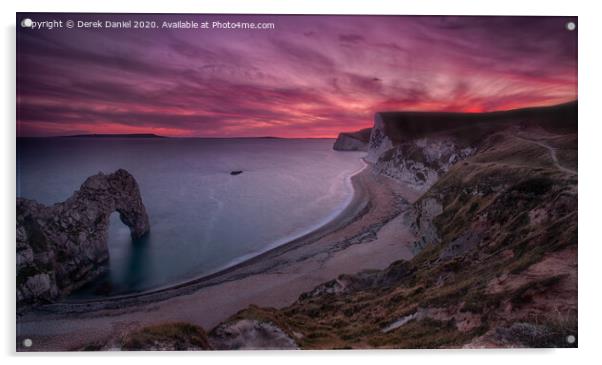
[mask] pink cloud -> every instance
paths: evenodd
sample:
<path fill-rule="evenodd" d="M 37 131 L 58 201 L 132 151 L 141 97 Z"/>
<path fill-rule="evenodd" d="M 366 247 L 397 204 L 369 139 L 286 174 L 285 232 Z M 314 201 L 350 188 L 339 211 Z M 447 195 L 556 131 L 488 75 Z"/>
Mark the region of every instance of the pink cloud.
<path fill-rule="evenodd" d="M 271 31 L 183 31 L 159 30 L 149 33 L 118 30 L 36 32 L 18 28 L 17 104 L 18 136 L 60 135 L 74 133 L 155 133 L 173 136 L 239 136 L 334 137 L 341 131 L 368 127 L 375 112 L 396 110 L 489 111 L 566 102 L 577 98 L 576 69 L 577 35 L 565 29 L 566 17 L 472 17 L 228 16 L 228 20 L 275 22 L 276 29 Z M 208 20 L 227 16 L 196 16 Z M 107 15 L 80 15 L 95 18 Z M 38 20 L 46 15 L 33 14 Z"/>

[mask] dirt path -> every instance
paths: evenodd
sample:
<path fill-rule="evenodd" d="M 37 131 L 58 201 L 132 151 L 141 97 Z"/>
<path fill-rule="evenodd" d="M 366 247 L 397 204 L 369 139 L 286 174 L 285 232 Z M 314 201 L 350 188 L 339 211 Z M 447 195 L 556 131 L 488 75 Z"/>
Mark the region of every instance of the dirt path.
<path fill-rule="evenodd" d="M 527 138 L 515 135 L 511 135 L 515 138 L 522 140 L 526 142 L 535 144 L 548 150 L 552 160 L 557 168 L 563 172 L 570 174 L 577 175 L 577 171 L 572 169 L 567 168 L 561 165 L 558 160 L 556 153 L 557 148 L 552 147 L 540 141 Z"/>

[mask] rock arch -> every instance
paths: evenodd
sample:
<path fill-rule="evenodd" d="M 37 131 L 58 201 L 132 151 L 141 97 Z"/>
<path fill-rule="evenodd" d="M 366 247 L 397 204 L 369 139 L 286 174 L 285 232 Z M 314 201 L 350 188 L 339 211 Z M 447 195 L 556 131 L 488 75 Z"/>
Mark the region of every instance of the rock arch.
<path fill-rule="evenodd" d="M 110 215 L 114 212 L 118 212 L 123 223 L 129 227 L 133 239 L 139 239 L 149 231 L 150 225 L 137 182 L 127 170 L 120 169 L 111 174 L 99 174 L 89 177 L 73 195 L 64 202 L 46 206 L 35 201 L 21 198 L 17 198 L 17 304 L 22 307 L 53 301 L 68 294 L 96 277 L 106 269 L 105 263 L 109 257 L 107 241 Z"/>

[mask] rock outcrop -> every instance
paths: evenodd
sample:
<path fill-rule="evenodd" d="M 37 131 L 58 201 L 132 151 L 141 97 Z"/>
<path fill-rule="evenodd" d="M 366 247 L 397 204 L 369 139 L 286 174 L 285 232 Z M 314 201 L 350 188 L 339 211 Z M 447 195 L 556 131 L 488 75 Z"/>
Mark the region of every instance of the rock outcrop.
<path fill-rule="evenodd" d="M 294 340 L 275 324 L 268 321 L 263 321 L 252 319 L 241 319 L 221 324 L 211 331 L 210 336 L 210 342 L 213 348 L 220 350 L 259 350 L 282 349 L 299 349 Z"/>
<path fill-rule="evenodd" d="M 381 113 L 376 113 L 374 117 L 374 124 L 370 136 L 369 140 L 368 153 L 366 157 L 366 160 L 373 163 L 376 163 L 381 155 L 385 152 L 389 150 L 393 147 L 393 142 L 387 134 L 384 123 L 383 118 Z"/>
<path fill-rule="evenodd" d="M 406 129 L 404 124 L 408 120 L 395 113 L 376 113 L 374 121 L 374 126 L 371 133 L 368 152 L 366 160 L 372 163 L 374 172 L 390 177 L 419 192 L 425 192 L 430 187 L 457 162 L 471 156 L 477 149 L 452 133 L 436 133 L 432 134 L 417 132 L 411 125 Z"/>
<path fill-rule="evenodd" d="M 113 336 L 97 341 L 85 344 L 84 346 L 74 348 L 74 350 L 81 351 L 194 351 L 211 350 L 213 349 L 209 343 L 207 334 L 203 328 L 194 324 L 179 322 L 163 322 L 144 327 L 140 327 L 138 323 L 130 323 L 126 325 L 120 326 L 121 330 L 116 331 Z"/>
<path fill-rule="evenodd" d="M 340 133 L 335 142 L 333 149 L 339 151 L 367 151 L 371 132 L 372 128 L 367 128 L 356 132 L 348 133 L 346 132 Z"/>
<path fill-rule="evenodd" d="M 475 152 L 476 148 L 468 146 L 464 147 L 452 138 L 422 138 L 405 142 L 389 149 L 380 154 L 373 167 L 375 172 L 395 179 L 416 191 L 425 192 L 445 173 L 457 162 L 470 156 Z"/>
<path fill-rule="evenodd" d="M 167 323 L 150 326 L 129 332 L 119 338 L 99 347 L 99 350 L 113 350 L 115 349 L 125 351 L 190 351 L 211 350 L 212 348 L 208 341 L 207 335 L 202 327 L 190 324 L 177 322 L 179 323 Z"/>
<path fill-rule="evenodd" d="M 130 228 L 132 239 L 139 239 L 149 231 L 149 220 L 142 200 L 137 182 L 131 174 L 121 169 L 113 173 L 106 175 L 102 173 L 89 177 L 73 195 L 64 202 L 48 206 L 26 199 L 18 198 L 16 206 L 17 224 L 16 228 L 17 248 L 17 303 L 20 310 L 36 304 L 51 302 L 69 293 L 95 278 L 105 270 L 105 263 L 109 257 L 107 242 L 110 213 L 118 212 L 122 222 Z"/>
<path fill-rule="evenodd" d="M 404 222 L 410 229 L 417 239 L 417 240 L 413 242 L 412 251 L 414 254 L 418 254 L 423 248 L 430 244 L 435 244 L 440 242 L 440 238 L 433 222 L 434 218 L 441 214 L 443 210 L 441 202 L 432 196 L 427 198 L 421 199 L 411 206 L 408 210 L 404 212 Z"/>
<path fill-rule="evenodd" d="M 577 102 L 550 107 L 525 109 L 500 112 L 471 114 L 467 113 L 394 112 L 380 112 L 375 114 L 374 123 L 369 140 L 366 160 L 372 163 L 374 172 L 391 177 L 420 193 L 424 193 L 455 164 L 475 154 L 485 138 L 498 131 L 510 128 L 521 129 L 527 128 L 538 129 L 560 133 L 568 133 L 576 128 L 575 116 L 577 109 Z"/>

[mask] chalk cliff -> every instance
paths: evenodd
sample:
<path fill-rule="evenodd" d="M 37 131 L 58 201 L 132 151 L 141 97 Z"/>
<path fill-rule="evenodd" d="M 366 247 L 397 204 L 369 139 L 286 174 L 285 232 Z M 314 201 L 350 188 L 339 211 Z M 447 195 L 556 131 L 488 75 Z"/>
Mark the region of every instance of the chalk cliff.
<path fill-rule="evenodd" d="M 426 192 L 453 164 L 470 156 L 476 151 L 475 147 L 458 138 L 452 133 L 417 133 L 411 126 L 405 130 L 408 117 L 398 113 L 376 113 L 374 120 L 374 126 L 371 133 L 366 160 L 372 163 L 374 172 L 388 176 L 419 192 Z M 424 120 L 425 125 L 430 121 Z"/>
<path fill-rule="evenodd" d="M 371 132 L 372 128 L 367 128 L 359 131 L 350 133 L 346 132 L 340 133 L 333 147 L 334 150 L 343 151 L 367 151 Z"/>
<path fill-rule="evenodd" d="M 224 323 L 235 320 L 264 318 L 294 339 L 296 346 L 305 349 L 342 348 L 534 347 L 577 347 L 577 103 L 552 107 L 479 114 L 424 113 L 377 113 L 366 159 L 371 160 L 375 172 L 389 176 L 423 193 L 403 214 L 403 221 L 415 235 L 413 259 L 396 261 L 384 270 L 369 270 L 339 276 L 303 294 L 290 306 L 277 309 L 249 307 Z M 230 342 L 246 341 L 246 333 L 231 332 Z"/>
<path fill-rule="evenodd" d="M 93 279 L 103 272 L 109 255 L 107 242 L 110 213 L 118 212 L 123 223 L 130 227 L 132 239 L 139 239 L 150 230 L 149 222 L 136 179 L 125 170 L 121 169 L 107 175 L 102 173 L 89 177 L 73 195 L 64 202 L 48 206 L 26 199 L 18 198 L 16 205 L 17 225 L 16 229 L 17 245 L 17 302 L 20 309 L 33 305 L 53 301 L 67 294 Z"/>
<path fill-rule="evenodd" d="M 455 164 L 475 154 L 485 138 L 495 132 L 510 128 L 517 130 L 528 128 L 534 128 L 556 133 L 568 133 L 576 128 L 576 102 L 550 107 L 525 109 L 487 113 L 442 113 L 420 112 L 381 112 L 375 114 L 373 127 L 370 136 L 366 160 L 372 163 L 374 172 L 388 176 L 423 194 Z"/>

